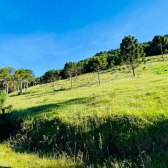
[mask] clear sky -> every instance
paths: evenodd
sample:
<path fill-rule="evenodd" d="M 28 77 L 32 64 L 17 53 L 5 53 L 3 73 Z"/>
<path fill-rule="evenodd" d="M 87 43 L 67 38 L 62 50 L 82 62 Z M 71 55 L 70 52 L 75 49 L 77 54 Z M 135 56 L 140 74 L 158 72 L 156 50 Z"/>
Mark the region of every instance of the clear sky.
<path fill-rule="evenodd" d="M 0 68 L 7 66 L 12 66 L 17 69 L 23 68 L 28 69 L 32 69 L 36 76 L 42 76 L 47 71 L 53 69 L 62 69 L 65 63 L 71 61 L 77 62 L 83 59 L 92 57 L 92 56 L 101 51 L 107 51 L 118 48 L 124 36 L 131 35 L 138 39 L 139 42 L 151 41 L 155 35 L 163 35 L 168 34 L 168 0 L 83 0 L 5 0 L 0 0 Z"/>

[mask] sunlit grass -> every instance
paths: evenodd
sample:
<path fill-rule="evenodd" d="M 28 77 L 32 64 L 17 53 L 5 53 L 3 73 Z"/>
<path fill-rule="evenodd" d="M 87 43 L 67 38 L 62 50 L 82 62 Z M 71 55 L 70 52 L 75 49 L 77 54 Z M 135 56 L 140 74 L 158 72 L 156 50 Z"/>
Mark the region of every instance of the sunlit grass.
<path fill-rule="evenodd" d="M 36 154 L 18 153 L 14 152 L 9 148 L 8 148 L 4 145 L 0 145 L 0 167 L 13 167 L 18 168 L 16 167 L 23 168 L 42 168 L 40 167 L 48 168 L 63 167 L 61 168 L 67 167 L 71 167 L 78 166 L 82 165 L 82 162 L 77 164 L 72 161 L 67 155 L 61 155 L 63 156 L 56 158 L 58 159 L 54 159 L 50 157 L 45 158 L 47 157 L 39 158 L 40 157 Z"/>
<path fill-rule="evenodd" d="M 67 140 L 75 142 L 81 145 L 88 145 L 89 152 L 102 157 L 100 152 L 103 152 L 105 145 L 113 135 L 120 152 L 126 146 L 128 147 L 124 150 L 128 153 L 133 150 L 130 148 L 135 145 L 138 149 L 150 150 L 147 148 L 152 148 L 152 143 L 157 143 L 158 146 L 162 144 L 162 138 L 168 138 L 168 133 L 166 128 L 167 124 L 161 126 L 157 123 L 164 123 L 168 118 L 168 94 L 168 63 L 167 59 L 168 55 L 165 55 L 165 62 L 161 61 L 161 56 L 147 57 L 147 63 L 139 65 L 135 70 L 136 75 L 134 78 L 130 66 L 126 65 L 121 67 L 117 67 L 104 71 L 100 75 L 102 85 L 98 86 L 98 78 L 96 73 L 85 74 L 73 78 L 73 88 L 70 90 L 70 79 L 56 81 L 56 90 L 53 90 L 53 83 L 39 85 L 29 88 L 27 94 L 18 96 L 16 92 L 9 95 L 9 103 L 13 105 L 12 112 L 10 116 L 11 120 L 14 124 L 19 124 L 22 118 L 21 127 L 22 131 L 29 131 L 29 137 L 37 135 L 44 141 L 48 142 L 48 138 L 54 143 L 52 138 L 56 134 L 60 135 Z M 16 153 L 4 145 L 0 145 L 0 151 L 2 151 L 0 158 L 0 166 L 24 167 L 22 164 L 32 164 L 34 167 L 38 164 L 44 167 L 51 167 L 55 164 L 58 167 L 70 167 L 84 165 L 83 158 L 89 162 L 86 150 L 81 152 L 76 150 L 78 153 L 72 153 L 75 151 L 74 146 L 69 148 L 70 156 L 61 155 L 55 159 L 46 157 L 40 159 L 37 154 Z M 145 161 L 146 157 L 142 155 L 136 157 L 138 161 L 134 164 L 130 159 L 120 160 L 116 160 L 112 157 L 106 162 L 104 162 L 105 166 L 110 165 L 117 167 L 125 167 L 127 163 L 135 166 L 144 163 L 144 166 L 157 165 L 157 160 Z M 42 121 L 40 128 L 35 129 L 37 121 Z M 58 132 L 62 129 L 65 133 Z M 12 149 L 16 147 L 12 144 Z M 154 156 L 149 154 L 149 158 Z M 153 129 L 154 133 L 149 132 Z M 164 154 L 166 159 L 168 155 Z M 150 136 L 154 136 L 152 140 Z M 48 147 L 48 150 L 53 149 Z M 93 165 L 93 162 L 88 165 Z M 80 164 L 78 161 L 80 157 Z M 72 158 L 73 154 L 75 159 Z M 9 154 L 3 155 L 5 153 Z"/>

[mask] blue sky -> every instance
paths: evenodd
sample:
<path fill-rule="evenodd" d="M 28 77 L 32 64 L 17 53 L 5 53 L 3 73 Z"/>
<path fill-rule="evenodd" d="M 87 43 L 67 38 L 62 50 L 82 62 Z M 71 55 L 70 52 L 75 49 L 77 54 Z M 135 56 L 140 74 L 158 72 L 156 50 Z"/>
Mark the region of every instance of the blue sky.
<path fill-rule="evenodd" d="M 53 69 L 62 69 L 65 63 L 71 61 L 77 62 L 83 59 L 91 57 L 98 52 L 119 48 L 121 42 L 124 36 L 131 35 L 135 36 L 139 42 L 151 41 L 155 35 L 163 35 L 168 34 L 168 12 L 167 8 L 168 4 L 168 0 L 121 0 L 117 1 L 111 0 L 63 0 L 65 1 L 57 0 L 0 0 L 0 68 L 7 66 L 12 66 L 17 69 L 23 68 L 28 69 L 32 69 L 36 76 L 42 76 L 47 71 Z"/>

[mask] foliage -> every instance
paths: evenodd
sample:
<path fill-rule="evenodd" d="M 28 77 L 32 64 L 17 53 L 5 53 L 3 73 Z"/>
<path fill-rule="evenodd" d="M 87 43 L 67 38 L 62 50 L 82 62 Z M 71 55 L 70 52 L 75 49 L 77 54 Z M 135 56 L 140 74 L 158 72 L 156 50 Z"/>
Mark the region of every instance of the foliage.
<path fill-rule="evenodd" d="M 168 53 L 168 49 L 165 49 L 164 52 L 166 55 Z"/>
<path fill-rule="evenodd" d="M 6 68 L 8 72 L 5 72 L 9 75 L 2 75 L 2 69 L 0 69 L 0 90 L 6 89 L 7 92 L 15 92 L 18 87 L 18 91 L 22 92 L 22 87 L 26 85 L 26 89 L 30 86 L 34 86 L 34 85 L 47 83 L 53 81 L 52 73 L 49 71 L 54 71 L 50 70 L 40 77 L 36 77 L 32 72 L 32 70 L 27 69 L 29 70 L 23 69 L 17 70 L 17 74 L 15 71 L 13 67 L 4 67 Z M 76 65 L 72 73 L 72 77 L 76 75 L 79 75 L 92 72 L 96 70 L 95 69 L 92 64 L 91 61 L 93 57 L 104 57 L 106 58 L 108 63 L 107 68 L 108 69 L 109 69 L 116 66 L 122 66 L 124 62 L 121 56 L 121 50 L 119 47 L 118 49 L 114 49 L 107 51 L 101 51 L 95 54 L 92 58 L 88 58 L 80 61 L 76 63 L 73 62 L 72 64 Z M 138 43 L 144 50 L 147 56 L 160 54 L 160 46 L 158 45 L 153 41 L 148 41 L 150 42 Z M 60 70 L 58 70 L 60 72 L 58 76 L 59 79 L 65 79 L 69 77 L 71 73 L 67 73 L 70 72 L 67 67 L 67 63 L 66 63 L 64 68 Z M 166 53 L 168 49 L 168 41 L 164 40 L 164 44 L 162 44 L 162 50 Z M 168 35 L 163 35 L 165 36 L 160 36 L 160 38 L 164 39 L 168 39 Z M 140 59 L 135 59 L 136 61 L 136 66 L 139 60 Z M 57 71 L 57 70 L 53 70 L 55 71 Z M 20 72 L 22 71 L 23 73 Z"/>
<path fill-rule="evenodd" d="M 80 75 L 84 73 L 84 61 L 81 61 L 77 63 L 77 74 Z"/>
<path fill-rule="evenodd" d="M 14 78 L 18 83 L 19 86 L 20 84 L 20 94 L 22 94 L 23 81 L 27 81 L 27 87 L 28 89 L 28 84 L 29 80 L 32 80 L 33 76 L 33 71 L 29 69 L 22 69 L 24 68 L 16 70 L 16 72 L 14 74 Z"/>
<path fill-rule="evenodd" d="M 153 38 L 152 42 L 153 41 L 154 46 L 160 45 L 162 57 L 164 62 L 163 50 L 162 46 L 166 44 L 168 41 L 168 37 L 159 35 L 157 35 Z"/>
<path fill-rule="evenodd" d="M 102 56 L 96 56 L 92 57 L 89 61 L 89 63 L 88 63 L 91 68 L 93 71 L 97 71 L 97 72 L 101 70 L 102 69 L 106 69 L 108 63 L 107 62 L 107 58 Z"/>
<path fill-rule="evenodd" d="M 2 91 L 0 95 L 0 108 L 3 109 L 7 103 L 7 97 L 8 97 L 6 92 L 4 91 Z"/>
<path fill-rule="evenodd" d="M 5 67 L 1 69 L 0 70 L 0 82 L 2 82 L 4 86 L 5 83 L 6 87 L 6 91 L 8 95 L 9 89 L 9 83 L 11 83 L 12 82 L 14 77 L 12 76 L 14 75 L 12 75 L 14 71 L 15 71 L 13 67 L 7 66 L 9 67 Z"/>
<path fill-rule="evenodd" d="M 168 122 L 167 103 L 168 99 L 167 94 L 168 71 L 162 71 L 167 69 L 168 60 L 157 62 L 158 56 L 148 57 L 147 64 L 138 66 L 137 78 L 133 78 L 131 73 L 128 73 L 126 65 L 121 66 L 121 71 L 118 71 L 116 66 L 101 73 L 102 86 L 97 87 L 97 73 L 90 73 L 73 78 L 75 85 L 73 89 L 69 89 L 69 80 L 63 80 L 57 81 L 58 87 L 54 92 L 52 83 L 34 86 L 30 88 L 28 94 L 21 97 L 14 93 L 9 94 L 9 101 L 14 104 L 13 111 L 6 115 L 10 116 L 9 122 L 16 128 L 13 132 L 9 132 L 13 137 L 3 141 L 7 146 L 0 144 L 0 165 L 8 167 L 57 167 L 146 167 L 168 167 L 167 160 L 168 155 L 167 148 Z M 155 73 L 156 70 L 163 73 Z"/>
<path fill-rule="evenodd" d="M 43 79 L 45 83 L 51 82 L 55 82 L 53 81 L 60 79 L 60 75 L 59 77 L 60 71 L 58 70 L 53 70 L 55 69 L 51 70 L 50 70 L 46 72 L 43 76 Z"/>
<path fill-rule="evenodd" d="M 123 62 L 127 62 L 132 65 L 131 66 L 133 71 L 133 75 L 135 76 L 134 66 L 139 63 L 139 60 L 138 60 L 141 56 L 142 60 L 143 61 L 144 61 L 145 55 L 142 45 L 138 44 L 138 40 L 133 36 L 129 36 L 131 35 L 128 36 L 123 39 L 121 44 L 120 45 L 121 53 L 120 57 Z"/>
<path fill-rule="evenodd" d="M 77 64 L 73 62 L 70 62 L 66 63 L 64 68 L 65 74 L 67 74 L 71 79 L 71 89 L 72 87 L 72 76 L 77 74 L 78 68 L 77 69 Z"/>
<path fill-rule="evenodd" d="M 0 71 L 0 90 L 6 89 L 6 91 L 10 93 L 11 92 L 16 91 L 16 87 L 20 86 L 20 91 L 22 91 L 22 87 L 21 86 L 26 84 L 27 85 L 26 89 L 29 86 L 34 86 L 34 85 L 47 83 L 53 81 L 52 73 L 50 72 L 49 71 L 54 71 L 50 70 L 43 75 L 44 76 L 38 77 L 36 77 L 32 72 L 32 70 L 28 70 L 22 69 L 26 73 L 27 70 L 28 74 L 24 76 L 23 74 L 21 75 L 23 80 L 20 79 L 18 72 L 13 74 L 15 70 L 11 67 L 5 67 L 8 68 L 8 71 L 14 71 L 8 75 L 3 75 L 1 74 L 3 67 Z M 96 70 L 95 69 L 92 64 L 91 61 L 93 57 L 97 57 L 101 56 L 106 58 L 108 63 L 107 68 L 108 69 L 113 68 L 116 66 L 122 66 L 124 62 L 123 63 L 123 59 L 121 56 L 121 50 L 119 47 L 118 49 L 114 49 L 107 51 L 101 51 L 97 53 L 92 57 L 80 61 L 76 63 L 73 62 L 72 64 L 76 65 L 72 73 L 72 77 L 76 75 L 79 75 L 92 72 Z M 154 41 L 156 40 L 142 43 L 138 43 L 139 46 L 144 49 L 144 53 L 145 52 L 147 56 L 155 55 L 159 55 L 161 47 L 156 43 Z M 60 70 L 58 70 L 60 72 L 58 78 L 63 79 L 70 77 L 70 72 L 67 67 L 68 64 L 66 63 L 64 68 Z M 168 49 L 168 40 L 167 42 L 168 35 L 163 35 L 165 36 L 159 36 L 162 41 L 164 42 L 162 45 L 162 50 L 166 53 Z M 4 80 L 4 77 L 8 77 L 12 78 Z M 140 59 L 135 59 L 136 61 L 136 66 L 139 60 Z M 57 71 L 57 70 L 53 70 L 55 71 Z M 156 38 L 155 36 L 154 39 Z M 123 68 L 118 68 L 121 69 Z"/>
<path fill-rule="evenodd" d="M 0 109 L 1 109 L 3 114 L 5 114 L 5 109 L 10 109 L 11 107 L 11 105 L 7 105 L 8 96 L 6 92 L 4 91 L 2 91 L 0 95 Z"/>
<path fill-rule="evenodd" d="M 77 72 L 77 64 L 73 62 L 67 62 L 64 67 L 64 70 L 67 75 L 71 77 L 72 76 L 76 74 Z"/>

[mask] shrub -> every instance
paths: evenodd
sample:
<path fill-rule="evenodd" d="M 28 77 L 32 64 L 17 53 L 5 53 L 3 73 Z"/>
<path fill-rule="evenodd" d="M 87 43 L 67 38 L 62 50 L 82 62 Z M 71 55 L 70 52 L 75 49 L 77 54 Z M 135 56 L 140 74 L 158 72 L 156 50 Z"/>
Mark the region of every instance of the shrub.
<path fill-rule="evenodd" d="M 5 114 L 5 109 L 10 109 L 11 107 L 11 105 L 7 105 L 7 99 L 8 97 L 6 92 L 4 91 L 2 91 L 0 95 L 0 109 L 1 109 L 3 114 Z"/>

